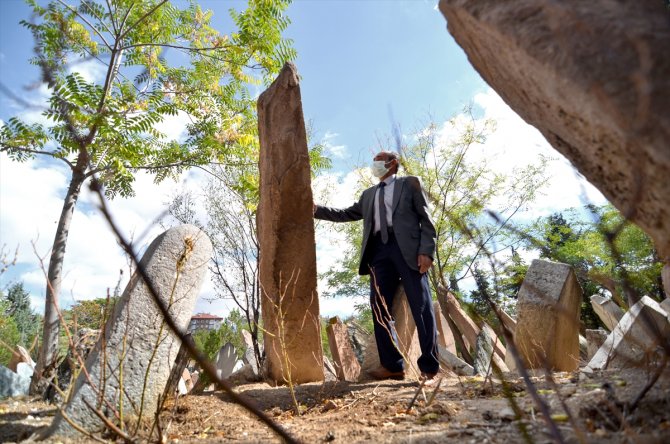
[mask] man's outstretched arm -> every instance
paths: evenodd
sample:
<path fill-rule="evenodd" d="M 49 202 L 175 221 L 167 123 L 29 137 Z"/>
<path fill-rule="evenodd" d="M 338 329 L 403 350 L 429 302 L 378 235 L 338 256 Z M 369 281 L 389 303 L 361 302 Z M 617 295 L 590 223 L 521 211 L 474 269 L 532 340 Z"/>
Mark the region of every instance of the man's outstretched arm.
<path fill-rule="evenodd" d="M 332 208 L 318 205 L 314 205 L 314 218 L 317 219 L 326 220 L 334 222 L 347 222 L 361 220 L 363 217 L 361 209 L 361 204 L 360 200 L 353 205 L 347 208 L 343 209 Z"/>

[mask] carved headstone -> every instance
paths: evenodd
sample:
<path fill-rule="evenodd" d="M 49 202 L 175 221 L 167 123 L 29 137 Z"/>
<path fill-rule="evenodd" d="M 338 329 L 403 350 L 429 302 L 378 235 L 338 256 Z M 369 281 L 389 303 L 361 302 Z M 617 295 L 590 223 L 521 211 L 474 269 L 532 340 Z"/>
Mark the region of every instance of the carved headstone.
<path fill-rule="evenodd" d="M 592 307 L 605 326 L 609 331 L 613 330 L 623 316 L 623 310 L 612 300 L 599 295 L 592 295 L 590 299 Z"/>
<path fill-rule="evenodd" d="M 281 384 L 290 378 L 297 383 L 323 380 L 323 352 L 321 345 L 319 314 L 319 299 L 316 289 L 316 252 L 314 236 L 314 221 L 309 159 L 298 77 L 296 66 L 289 62 L 285 64 L 277 78 L 258 99 L 258 134 L 260 142 L 260 197 L 257 219 L 260 254 L 261 305 L 263 317 L 263 326 L 266 330 L 264 344 L 269 378 Z"/>
<path fill-rule="evenodd" d="M 579 316 L 582 290 L 570 265 L 534 259 L 528 270 L 518 295 L 517 310 L 517 324 L 514 341 L 527 369 L 542 368 L 546 365 L 552 370 L 563 371 L 571 371 L 577 368 L 579 360 Z"/>
<path fill-rule="evenodd" d="M 111 422 L 117 422 L 113 410 L 123 404 L 124 420 L 131 422 L 154 417 L 158 399 L 163 392 L 173 364 L 180 347 L 180 343 L 166 324 L 147 286 L 136 272 L 130 280 L 107 323 L 104 332 L 86 360 L 86 372 L 82 371 L 75 382 L 71 399 L 64 408 L 64 414 L 77 425 L 91 432 L 104 429 L 102 421 L 91 408 L 96 409 L 106 415 Z M 183 225 L 168 230 L 156 238 L 147 249 L 140 263 L 158 292 L 158 296 L 168 310 L 177 327 L 183 331 L 187 328 L 212 252 L 211 242 L 202 231 L 192 225 Z M 47 434 L 72 434 L 79 433 L 64 419 L 63 413 L 58 412 Z"/>
<path fill-rule="evenodd" d="M 670 114 L 667 107 L 670 102 L 670 27 L 664 1 L 612 0 L 595 0 L 584 2 L 541 2 L 534 0 L 440 0 L 439 7 L 446 19 L 449 31 L 464 50 L 475 69 L 522 118 L 539 129 L 556 150 L 561 153 L 620 210 L 652 237 L 661 257 L 666 261 L 670 258 L 670 171 Z"/>
<path fill-rule="evenodd" d="M 644 296 L 626 312 L 620 321 L 591 360 L 587 366 L 592 370 L 601 370 L 609 368 L 641 367 L 652 363 L 655 357 L 662 355 L 667 348 L 670 335 L 670 324 L 667 315 L 657 302 L 647 296 Z"/>
<path fill-rule="evenodd" d="M 439 302 L 435 300 L 434 305 L 434 310 L 438 332 L 438 345 L 444 348 L 449 351 L 455 355 L 457 354 L 456 345 L 453 333 L 449 325 L 442 312 Z"/>
<path fill-rule="evenodd" d="M 324 377 L 317 288 L 316 259 L 310 167 L 297 68 L 289 62 L 284 65 L 277 78 L 258 100 L 258 117 L 260 148 L 260 200 L 257 215 L 258 234 L 260 246 L 260 263 L 261 305 L 265 332 L 264 339 L 268 378 L 283 384 L 290 377 L 294 383 L 321 381 Z"/>
<path fill-rule="evenodd" d="M 333 358 L 337 376 L 339 380 L 352 382 L 357 381 L 360 373 L 360 365 L 354 353 L 349 336 L 347 326 L 337 317 L 332 317 L 326 328 L 330 350 Z"/>
<path fill-rule="evenodd" d="M 421 373 L 416 362 L 421 355 L 420 345 L 416 331 L 416 326 L 403 288 L 400 285 L 393 300 L 392 314 L 395 328 L 398 339 L 398 350 L 405 359 L 404 366 L 405 372 L 408 377 L 414 377 L 418 378 Z M 375 336 L 371 335 L 370 339 L 367 343 L 365 354 L 361 368 L 360 380 L 365 380 L 369 378 L 367 372 L 381 366 L 379 359 Z"/>

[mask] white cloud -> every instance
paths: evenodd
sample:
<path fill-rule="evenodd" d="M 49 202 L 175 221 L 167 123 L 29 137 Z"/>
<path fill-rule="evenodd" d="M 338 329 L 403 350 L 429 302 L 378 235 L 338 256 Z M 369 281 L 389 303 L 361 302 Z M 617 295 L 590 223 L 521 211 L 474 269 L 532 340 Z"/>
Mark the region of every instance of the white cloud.
<path fill-rule="evenodd" d="M 108 66 L 97 60 L 93 59 L 89 59 L 78 62 L 71 65 L 69 71 L 71 73 L 77 72 L 83 77 L 86 82 L 93 83 L 100 83 L 104 80 Z"/>
<path fill-rule="evenodd" d="M 343 159 L 347 157 L 347 149 L 346 145 L 336 144 L 333 143 L 333 140 L 335 140 L 339 134 L 334 132 L 326 131 L 323 137 L 322 142 L 326 149 L 328 154 L 332 157 L 338 159 Z"/>
<path fill-rule="evenodd" d="M 0 157 L 0 245 L 5 244 L 10 252 L 19 247 L 17 265 L 1 276 L 1 287 L 14 280 L 23 280 L 33 297 L 33 305 L 43 311 L 45 279 L 30 242 L 34 242 L 38 254 L 44 257 L 46 268 L 48 264 L 49 254 L 69 177 L 68 173 L 53 162 L 41 163 L 33 160 L 22 163 L 12 162 L 3 153 Z M 116 241 L 107 223 L 93 205 L 97 201 L 85 186 L 78 204 L 74 211 L 65 256 L 61 300 L 65 307 L 74 301 L 103 297 L 117 285 L 120 270 L 124 270 L 122 290 L 129 279 L 127 261 Z M 185 174 L 180 182 L 165 181 L 157 186 L 149 174 L 139 173 L 135 184 L 136 196 L 132 198 L 119 198 L 109 202 L 110 209 L 126 238 L 135 237 L 136 251 L 142 251 L 163 229 L 155 222 L 162 214 L 172 195 L 179 190 L 193 186 L 203 180 L 197 173 Z M 213 297 L 212 285 L 204 285 L 200 294 L 204 297 Z"/>

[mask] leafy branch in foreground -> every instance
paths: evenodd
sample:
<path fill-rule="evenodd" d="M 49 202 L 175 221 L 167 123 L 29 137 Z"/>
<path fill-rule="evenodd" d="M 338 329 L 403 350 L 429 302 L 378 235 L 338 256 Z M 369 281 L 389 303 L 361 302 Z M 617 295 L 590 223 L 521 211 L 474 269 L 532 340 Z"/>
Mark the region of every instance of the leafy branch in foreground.
<path fill-rule="evenodd" d="M 32 32 L 35 42 L 35 57 L 30 61 L 40 68 L 42 80 L 49 90 L 50 98 L 43 113 L 44 123 L 27 124 L 19 115 L 9 119 L 0 130 L 0 150 L 16 161 L 24 161 L 39 155 L 63 162 L 71 173 L 52 248 L 47 280 L 43 341 L 31 390 L 42 393 L 44 386 L 38 387 L 39 378 L 51 374 L 56 360 L 59 324 L 56 312 L 61 285 L 63 262 L 71 220 L 83 183 L 94 175 L 98 176 L 108 197 L 132 195 L 135 173 L 146 169 L 157 181 L 176 176 L 187 168 L 213 161 L 224 163 L 238 158 L 237 152 L 254 143 L 254 101 L 248 90 L 249 85 L 262 82 L 277 72 L 286 60 L 296 57 L 291 42 L 280 37 L 290 20 L 283 14 L 289 1 L 251 0 L 244 11 L 230 11 L 237 30 L 225 35 L 211 27 L 212 12 L 203 10 L 193 1 L 184 10 L 164 0 L 83 1 L 74 7 L 62 0 L 42 6 L 34 0 L 28 0 L 36 20 L 20 22 Z M 104 75 L 100 80 L 90 80 L 78 73 L 76 62 L 97 63 Z M 184 128 L 179 135 L 171 137 L 160 129 L 160 124 L 166 125 L 168 118 L 171 125 Z"/>

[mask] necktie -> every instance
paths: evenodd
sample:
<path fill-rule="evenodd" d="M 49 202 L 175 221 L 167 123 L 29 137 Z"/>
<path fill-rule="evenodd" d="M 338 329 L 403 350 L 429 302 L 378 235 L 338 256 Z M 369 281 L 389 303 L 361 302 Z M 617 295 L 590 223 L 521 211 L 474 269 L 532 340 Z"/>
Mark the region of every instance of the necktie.
<path fill-rule="evenodd" d="M 384 195 L 385 187 L 386 183 L 382 181 L 379 185 L 379 207 L 380 227 L 382 242 L 385 245 L 388 241 L 388 230 L 386 213 L 386 209 Z"/>

